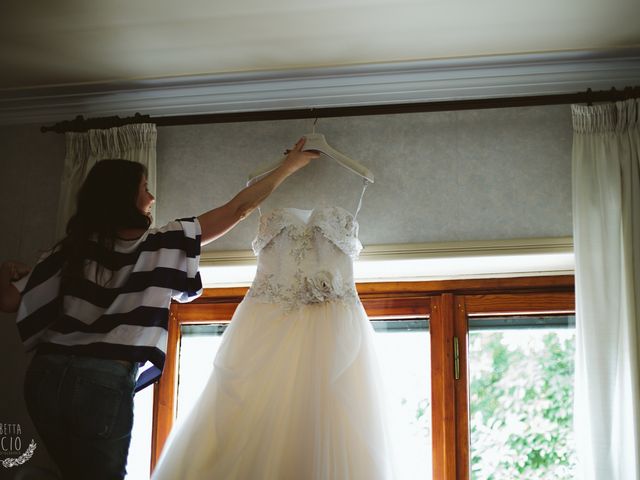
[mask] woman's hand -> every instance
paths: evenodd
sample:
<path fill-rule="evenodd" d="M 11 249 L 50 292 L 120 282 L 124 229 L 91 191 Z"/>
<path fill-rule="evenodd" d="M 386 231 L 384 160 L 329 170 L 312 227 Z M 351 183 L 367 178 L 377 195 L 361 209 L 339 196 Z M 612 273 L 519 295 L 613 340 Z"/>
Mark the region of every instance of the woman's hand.
<path fill-rule="evenodd" d="M 320 153 L 312 150 L 306 151 L 302 151 L 306 140 L 303 136 L 295 145 L 292 149 L 285 152 L 287 154 L 281 166 L 283 168 L 290 174 L 291 174 L 307 165 L 311 160 L 319 157 Z"/>
<path fill-rule="evenodd" d="M 11 282 L 19 280 L 29 273 L 30 269 L 27 265 L 13 261 L 5 261 L 0 267 L 0 311 L 8 313 L 16 312 L 19 305 L 21 298 L 20 294 L 16 288 Z"/>
<path fill-rule="evenodd" d="M 2 275 L 10 281 L 15 281 L 19 280 L 25 276 L 30 272 L 30 267 L 20 262 L 12 261 L 5 261 L 0 268 L 2 271 Z"/>

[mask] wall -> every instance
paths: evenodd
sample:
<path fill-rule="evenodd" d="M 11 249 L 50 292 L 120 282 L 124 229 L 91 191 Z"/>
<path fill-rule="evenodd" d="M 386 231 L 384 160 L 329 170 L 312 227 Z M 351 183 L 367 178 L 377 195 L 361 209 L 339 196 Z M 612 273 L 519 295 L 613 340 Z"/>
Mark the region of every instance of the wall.
<path fill-rule="evenodd" d="M 376 182 L 367 189 L 360 214 L 360 237 L 364 245 L 403 243 L 571 236 L 571 120 L 568 106 L 523 108 L 320 119 L 316 130 L 325 135 L 330 145 L 366 165 L 376 176 Z M 183 216 L 196 215 L 231 198 L 244 184 L 248 173 L 276 158 L 312 126 L 310 119 L 159 128 L 158 141 L 157 217 L 160 223 Z M 264 205 L 306 208 L 324 204 L 337 204 L 354 212 L 361 190 L 361 179 L 325 157 L 289 179 Z M 229 234 L 208 246 L 207 250 L 247 250 L 256 231 L 258 216 L 252 215 Z"/>
<path fill-rule="evenodd" d="M 53 134 L 42 135 L 39 131 L 39 126 L 6 127 L 0 128 L 0 247 L 0 261 L 12 259 L 32 264 L 41 249 L 49 247 L 54 241 L 55 220 L 64 152 L 64 137 Z M 0 424 L 19 424 L 22 431 L 23 452 L 33 437 L 38 445 L 33 458 L 27 462 L 29 466 L 49 464 L 49 460 L 25 409 L 22 399 L 22 384 L 28 360 L 17 332 L 13 315 L 0 313 L 0 370 L 2 378 L 0 401 Z M 0 479 L 9 478 L 22 467 L 15 467 L 11 469 L 0 468 Z M 0 452 L 0 461 L 7 457 Z"/>
<path fill-rule="evenodd" d="M 317 128 L 333 147 L 362 162 L 376 174 L 376 183 L 368 187 L 359 217 L 361 239 L 364 245 L 465 240 L 499 239 L 571 235 L 571 127 L 569 106 L 525 108 L 343 118 L 319 120 Z M 159 128 L 158 151 L 157 217 L 160 224 L 174 218 L 198 214 L 230 199 L 245 184 L 247 173 L 276 158 L 312 127 L 308 119 Z M 65 141 L 61 135 L 40 133 L 37 126 L 0 127 L 0 229 L 0 260 L 12 258 L 32 264 L 40 249 L 48 248 L 55 240 L 53 235 Z M 309 208 L 324 204 L 336 204 L 353 211 L 360 195 L 361 181 L 333 161 L 318 161 L 289 179 L 264 205 Z M 0 315 L 2 394 L 0 398 L 0 423 L 21 423 L 24 442 L 37 437 L 22 403 L 22 382 L 28 359 L 23 350 L 11 315 Z M 208 250 L 248 250 L 258 222 L 255 213 L 223 238 L 209 245 Z M 46 465 L 49 459 L 40 447 L 29 465 Z M 11 473 L 0 469 L 0 479 Z"/>

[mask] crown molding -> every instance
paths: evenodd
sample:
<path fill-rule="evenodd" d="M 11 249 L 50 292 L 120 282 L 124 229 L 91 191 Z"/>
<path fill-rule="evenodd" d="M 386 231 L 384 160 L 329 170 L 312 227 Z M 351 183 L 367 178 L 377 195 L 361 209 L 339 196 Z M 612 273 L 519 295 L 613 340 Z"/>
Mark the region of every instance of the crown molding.
<path fill-rule="evenodd" d="M 138 112 L 156 117 L 225 113 L 232 113 L 430 102 L 562 94 L 593 90 L 619 89 L 640 84 L 640 47 L 613 50 L 557 52 L 458 58 L 306 69 L 300 69 L 168 78 L 35 88 L 0 90 L 0 124 L 26 124 L 56 122 L 82 115 L 86 117 L 127 116 Z"/>

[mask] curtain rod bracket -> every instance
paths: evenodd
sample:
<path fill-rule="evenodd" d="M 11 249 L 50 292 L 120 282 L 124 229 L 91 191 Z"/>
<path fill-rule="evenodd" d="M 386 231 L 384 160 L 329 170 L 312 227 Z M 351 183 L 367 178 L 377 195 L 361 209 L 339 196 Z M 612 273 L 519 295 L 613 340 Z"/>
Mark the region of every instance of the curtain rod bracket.
<path fill-rule="evenodd" d="M 92 129 L 106 129 L 130 124 L 145 123 L 154 123 L 153 119 L 148 115 L 143 115 L 137 112 L 131 117 L 124 117 L 114 116 L 106 117 L 86 118 L 82 115 L 78 115 L 72 120 L 62 121 L 50 126 L 43 126 L 39 129 L 42 133 L 51 132 L 59 133 L 74 132 L 85 132 Z"/>

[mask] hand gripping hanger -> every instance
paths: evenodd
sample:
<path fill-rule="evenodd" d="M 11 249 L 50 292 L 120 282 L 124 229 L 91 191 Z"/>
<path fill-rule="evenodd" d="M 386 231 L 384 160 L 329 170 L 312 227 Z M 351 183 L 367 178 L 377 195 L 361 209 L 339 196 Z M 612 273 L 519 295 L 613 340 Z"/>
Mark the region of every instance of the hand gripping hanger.
<path fill-rule="evenodd" d="M 366 167 L 330 146 L 327 142 L 324 135 L 319 133 L 315 133 L 316 118 L 313 127 L 312 133 L 304 135 L 306 140 L 302 151 L 313 150 L 318 151 L 335 160 L 341 165 L 349 170 L 365 179 L 366 183 L 374 183 L 374 174 Z M 284 157 L 251 173 L 248 180 L 247 185 L 251 184 L 261 177 L 275 169 L 281 164 L 285 157 Z"/>

